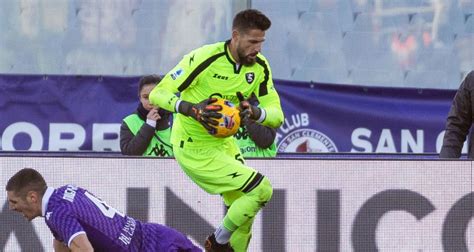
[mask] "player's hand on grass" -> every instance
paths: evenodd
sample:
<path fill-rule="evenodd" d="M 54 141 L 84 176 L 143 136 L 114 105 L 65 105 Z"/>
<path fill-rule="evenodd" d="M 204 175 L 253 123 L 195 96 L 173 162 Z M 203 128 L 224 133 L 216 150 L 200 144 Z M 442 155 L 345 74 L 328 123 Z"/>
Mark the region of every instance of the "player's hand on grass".
<path fill-rule="evenodd" d="M 218 112 L 222 110 L 221 105 L 217 105 L 213 104 L 218 99 L 214 98 L 208 98 L 196 104 L 194 104 L 184 101 L 180 102 L 178 112 L 179 112 L 185 115 L 190 116 L 199 122 L 205 127 L 208 132 L 212 134 L 216 130 L 214 126 L 218 125 L 217 119 L 221 118 L 222 114 Z"/>
<path fill-rule="evenodd" d="M 241 125 L 247 125 L 249 121 L 250 120 L 255 121 L 259 119 L 261 115 L 261 110 L 259 107 L 252 105 L 249 101 L 244 98 L 241 92 L 237 92 L 236 94 L 239 100 L 240 101 L 239 106 L 240 113 L 239 113 L 241 121 Z"/>

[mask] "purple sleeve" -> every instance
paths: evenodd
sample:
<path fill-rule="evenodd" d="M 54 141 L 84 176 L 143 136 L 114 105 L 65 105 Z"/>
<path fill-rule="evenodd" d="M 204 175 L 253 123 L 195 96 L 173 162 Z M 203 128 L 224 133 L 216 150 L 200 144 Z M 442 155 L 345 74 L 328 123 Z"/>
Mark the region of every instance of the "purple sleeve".
<path fill-rule="evenodd" d="M 57 210 L 53 212 L 52 211 L 49 217 L 48 216 L 46 221 L 54 236 L 58 241 L 65 243 L 69 247 L 70 243 L 75 236 L 81 233 L 85 233 L 83 228 L 76 218 L 75 218 L 68 213 L 68 211 L 61 210 L 59 211 Z"/>

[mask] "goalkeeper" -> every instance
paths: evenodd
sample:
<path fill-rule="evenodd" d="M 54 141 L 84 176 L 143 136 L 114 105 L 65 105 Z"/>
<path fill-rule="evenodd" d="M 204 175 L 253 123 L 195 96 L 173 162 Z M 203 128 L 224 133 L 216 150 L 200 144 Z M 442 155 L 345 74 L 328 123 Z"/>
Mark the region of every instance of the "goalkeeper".
<path fill-rule="evenodd" d="M 171 138 L 175 157 L 182 169 L 194 182 L 208 193 L 222 195 L 224 202 L 229 208 L 221 224 L 214 233 L 209 236 L 205 243 L 206 251 L 246 251 L 251 237 L 251 228 L 255 215 L 272 197 L 272 187 L 269 179 L 252 168 L 245 165 L 238 147 L 232 136 L 221 138 L 214 137 L 216 121 L 220 116 L 221 107 L 211 104 L 217 99 L 209 97 L 219 96 L 239 105 L 241 119 L 254 121 L 260 124 L 274 128 L 280 127 L 284 119 L 279 97 L 273 85 L 272 74 L 268 61 L 260 53 L 265 37 L 265 31 L 271 26 L 271 21 L 259 11 L 250 9 L 239 12 L 234 18 L 232 26 L 232 36 L 230 40 L 203 46 L 190 52 L 173 68 L 153 90 L 150 95 L 151 103 L 172 112 L 178 112 L 173 127 Z M 259 106 L 252 106 L 247 100 L 254 93 L 260 102 Z M 175 95 L 180 92 L 180 97 Z"/>

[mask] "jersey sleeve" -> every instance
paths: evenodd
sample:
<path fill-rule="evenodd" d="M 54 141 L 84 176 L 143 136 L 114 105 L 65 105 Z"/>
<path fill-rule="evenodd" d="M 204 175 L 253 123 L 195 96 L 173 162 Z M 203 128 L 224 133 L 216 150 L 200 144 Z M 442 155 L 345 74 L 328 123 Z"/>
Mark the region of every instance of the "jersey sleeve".
<path fill-rule="evenodd" d="M 149 97 L 150 103 L 171 112 L 176 112 L 175 109 L 176 102 L 178 101 L 178 97 L 175 95 L 178 93 L 179 81 L 184 78 L 184 74 L 186 70 L 182 68 L 180 63 L 167 74 L 165 76 L 157 86 L 151 92 Z"/>
<path fill-rule="evenodd" d="M 261 123 L 262 125 L 274 128 L 280 127 L 283 122 L 284 118 L 283 110 L 282 110 L 279 96 L 274 86 L 271 71 L 269 66 L 267 62 L 265 62 L 266 68 L 268 69 L 268 73 L 261 82 L 257 88 L 254 92 L 256 94 L 259 101 L 260 102 L 259 107 L 265 109 L 265 117 Z"/>
<path fill-rule="evenodd" d="M 190 53 L 184 56 L 182 60 L 169 72 L 166 74 L 159 84 L 152 91 L 149 98 L 152 105 L 156 105 L 166 110 L 173 112 L 177 112 L 175 109 L 175 105 L 179 98 L 176 94 L 180 92 L 194 84 L 195 73 L 193 73 L 194 69 L 199 66 L 198 62 L 199 62 L 200 50 L 195 50 Z"/>
<path fill-rule="evenodd" d="M 56 211 L 51 214 L 47 223 L 53 234 L 54 238 L 68 245 L 68 248 L 73 238 L 82 233 L 85 233 L 85 231 L 79 222 L 72 216 L 65 211 Z"/>

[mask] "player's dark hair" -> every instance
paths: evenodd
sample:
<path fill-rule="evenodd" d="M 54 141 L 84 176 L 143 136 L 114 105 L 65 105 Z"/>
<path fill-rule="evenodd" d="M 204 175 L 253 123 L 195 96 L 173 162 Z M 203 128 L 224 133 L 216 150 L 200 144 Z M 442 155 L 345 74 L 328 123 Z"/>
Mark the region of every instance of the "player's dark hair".
<path fill-rule="evenodd" d="M 154 75 L 148 75 L 141 77 L 139 81 L 138 94 L 140 97 L 140 93 L 144 86 L 150 84 L 157 84 L 163 79 L 158 75 L 152 74 Z"/>
<path fill-rule="evenodd" d="M 47 188 L 47 184 L 41 174 L 37 171 L 31 168 L 24 168 L 19 171 L 11 177 L 8 181 L 6 185 L 6 191 L 11 191 L 18 195 L 22 197 L 26 197 L 27 193 L 31 191 L 37 192 L 42 196 L 45 192 Z"/>
<path fill-rule="evenodd" d="M 271 22 L 268 17 L 261 12 L 255 9 L 248 9 L 240 12 L 235 15 L 233 22 L 232 29 L 237 29 L 237 30 L 245 32 L 252 29 L 258 29 L 264 31 L 270 28 Z"/>

